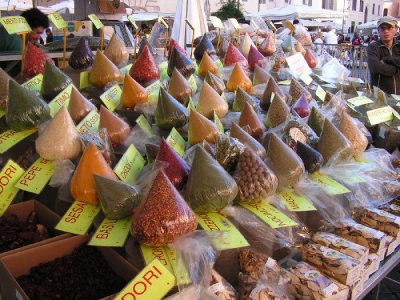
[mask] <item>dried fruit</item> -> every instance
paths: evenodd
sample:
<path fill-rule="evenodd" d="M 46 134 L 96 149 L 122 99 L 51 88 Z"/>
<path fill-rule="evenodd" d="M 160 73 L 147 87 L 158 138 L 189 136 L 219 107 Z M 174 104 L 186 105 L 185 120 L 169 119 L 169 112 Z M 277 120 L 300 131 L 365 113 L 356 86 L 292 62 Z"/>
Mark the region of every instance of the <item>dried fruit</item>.
<path fill-rule="evenodd" d="M 172 73 L 175 67 L 186 79 L 188 79 L 193 75 L 195 71 L 195 67 L 193 63 L 188 57 L 183 54 L 177 49 L 174 48 L 168 64 L 167 74 L 172 77 Z"/>
<path fill-rule="evenodd" d="M 268 72 L 259 66 L 257 65 L 255 65 L 253 79 L 253 85 L 268 83 L 269 79 L 270 81 L 271 76 Z"/>
<path fill-rule="evenodd" d="M 174 128 L 172 127 L 178 128 L 183 127 L 188 121 L 188 111 L 186 107 L 185 107 L 178 101 L 168 93 L 165 89 L 161 87 L 159 93 L 159 97 L 156 111 L 155 116 L 155 121 L 158 127 L 164 129 L 168 130 Z"/>
<path fill-rule="evenodd" d="M 229 66 L 238 64 L 238 63 L 246 67 L 248 63 L 247 60 L 237 48 L 231 43 L 230 42 L 226 53 L 224 59 L 224 66 Z"/>
<path fill-rule="evenodd" d="M 51 63 L 46 62 L 44 71 L 43 76 L 43 80 L 41 90 L 41 94 L 46 101 L 50 101 L 71 84 L 73 83 L 71 78 L 64 73 L 57 67 Z"/>
<path fill-rule="evenodd" d="M 292 107 L 301 118 L 305 118 L 309 116 L 311 112 L 311 108 L 308 101 L 307 100 L 303 94 L 295 103 Z"/>
<path fill-rule="evenodd" d="M 354 156 L 357 157 L 363 153 L 366 149 L 368 145 L 368 139 L 363 133 L 356 125 L 352 120 L 352 118 L 346 113 L 344 113 L 340 124 L 339 129 L 347 139 L 348 139 L 352 146 Z"/>
<path fill-rule="evenodd" d="M 261 100 L 260 106 L 263 110 L 268 111 L 271 104 L 271 98 L 272 94 L 278 95 L 281 99 L 285 100 L 286 98 L 285 94 L 283 92 L 279 87 L 274 78 L 270 78 L 268 82 L 262 97 Z"/>
<path fill-rule="evenodd" d="M 127 49 L 125 45 L 120 38 L 115 32 L 112 36 L 110 41 L 104 51 L 104 55 L 107 57 L 119 68 L 127 64 L 129 59 L 129 54 Z"/>
<path fill-rule="evenodd" d="M 319 170 L 322 166 L 324 161 L 322 155 L 317 151 L 308 145 L 298 141 L 297 143 L 297 147 L 296 152 L 298 155 L 302 160 L 304 164 L 305 170 L 310 173 L 313 173 Z"/>
<path fill-rule="evenodd" d="M 274 99 L 273 97 L 272 102 L 268 110 L 265 122 L 265 125 L 269 128 L 273 128 L 281 124 L 286 121 L 286 120 L 290 114 L 290 109 L 284 100 L 277 94 L 275 94 Z"/>
<path fill-rule="evenodd" d="M 209 119 L 213 118 L 214 112 L 221 118 L 225 116 L 228 112 L 228 105 L 226 101 L 206 82 L 204 82 L 202 89 L 200 93 L 199 101 L 197 107 L 197 111 Z"/>
<path fill-rule="evenodd" d="M 211 55 L 215 55 L 216 53 L 215 49 L 212 43 L 208 37 L 207 33 L 205 33 L 202 37 L 200 42 L 196 47 L 194 51 L 194 55 L 197 61 L 201 61 L 203 57 L 204 53 L 206 53 L 211 56 Z"/>
<path fill-rule="evenodd" d="M 132 66 L 130 70 L 130 76 L 134 79 L 140 84 L 145 86 L 152 82 L 160 79 L 160 72 L 152 54 L 146 45 L 143 50 L 137 58 Z"/>
<path fill-rule="evenodd" d="M 266 61 L 263 55 L 259 52 L 255 46 L 251 46 L 250 49 L 248 56 L 248 62 L 250 70 L 252 70 L 253 71 L 256 65 L 261 66 L 263 66 L 264 65 Z"/>
<path fill-rule="evenodd" d="M 129 108 L 133 108 L 137 105 L 148 101 L 148 91 L 143 87 L 128 74 L 126 74 L 124 80 L 124 84 L 121 97 L 121 103 L 124 107 Z"/>
<path fill-rule="evenodd" d="M 242 127 L 247 125 L 250 127 L 251 131 L 251 135 L 256 139 L 261 137 L 265 129 L 265 127 L 254 110 L 248 102 L 245 102 L 243 110 L 240 115 L 240 117 L 238 123 L 240 127 Z"/>
<path fill-rule="evenodd" d="M 252 83 L 251 81 L 239 64 L 236 64 L 229 79 L 227 83 L 227 87 L 229 91 L 234 92 L 238 87 L 242 87 L 245 91 L 250 92 L 251 92 L 252 87 Z"/>
<path fill-rule="evenodd" d="M 89 74 L 89 82 L 97 88 L 102 89 L 108 84 L 112 82 L 122 82 L 122 76 L 119 70 L 101 51 L 97 51 L 94 62 Z"/>
<path fill-rule="evenodd" d="M 190 97 L 194 96 L 194 91 L 192 86 L 184 76 L 175 68 L 174 68 L 168 87 L 168 91 L 171 95 L 173 97 L 181 103 L 185 105 L 189 102 Z"/>
<path fill-rule="evenodd" d="M 237 139 L 247 147 L 249 148 L 257 154 L 261 159 L 265 159 L 266 155 L 266 151 L 264 147 L 248 133 L 235 123 L 233 121 L 231 128 L 230 136 Z"/>
<path fill-rule="evenodd" d="M 219 131 L 215 124 L 194 110 L 190 110 L 189 119 L 188 141 L 190 145 L 193 145 L 201 142 L 204 140 L 213 144 L 215 143 L 217 138 L 219 134 Z"/>
<path fill-rule="evenodd" d="M 121 144 L 127 137 L 129 135 L 130 129 L 129 125 L 126 122 L 103 106 L 101 106 L 100 111 L 100 121 L 99 128 L 103 128 L 107 129 L 110 139 L 113 144 Z"/>
<path fill-rule="evenodd" d="M 94 55 L 88 44 L 88 42 L 86 38 L 85 37 L 81 37 L 78 43 L 72 52 L 70 57 L 68 61 L 69 65 L 75 70 L 84 70 L 92 66 L 94 61 L 95 56 Z"/>
<path fill-rule="evenodd" d="M 159 171 L 151 186 L 150 190 L 140 206 L 134 216 L 134 221 L 132 227 L 132 232 L 135 238 L 141 243 L 151 246 L 161 246 L 172 242 L 179 237 L 195 230 L 197 226 L 196 216 L 179 193 L 175 188 L 163 171 Z"/>
<path fill-rule="evenodd" d="M 233 103 L 233 106 L 232 111 L 237 112 L 241 112 L 243 109 L 246 102 L 250 104 L 251 105 L 253 109 L 257 109 L 258 106 L 256 100 L 253 96 L 250 95 L 240 87 L 239 87 L 236 92 L 235 99 Z"/>
<path fill-rule="evenodd" d="M 219 70 L 217 65 L 216 64 L 209 55 L 208 55 L 206 51 L 203 56 L 199 65 L 199 75 L 203 77 L 206 76 L 208 71 L 214 74 L 217 74 Z"/>
<path fill-rule="evenodd" d="M 44 72 L 46 62 L 53 64 L 54 64 L 53 60 L 46 55 L 43 51 L 43 50 L 28 42 L 28 44 L 25 56 L 25 61 L 24 68 L 22 74 L 25 79 L 29 79 L 35 76 Z"/>
<path fill-rule="evenodd" d="M 204 82 L 207 82 L 213 89 L 217 91 L 217 93 L 221 95 L 224 91 L 225 89 L 225 85 L 222 79 L 220 79 L 220 78 L 209 71 L 208 71 L 206 76 L 205 77 Z"/>

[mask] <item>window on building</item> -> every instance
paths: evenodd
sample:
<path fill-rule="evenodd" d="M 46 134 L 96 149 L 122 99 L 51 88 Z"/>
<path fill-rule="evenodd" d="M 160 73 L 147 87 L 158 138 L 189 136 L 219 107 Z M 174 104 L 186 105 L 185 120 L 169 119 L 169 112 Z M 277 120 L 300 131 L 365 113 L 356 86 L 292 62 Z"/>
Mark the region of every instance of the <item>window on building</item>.
<path fill-rule="evenodd" d="M 266 0 L 259 0 L 259 3 L 262 4 L 266 4 Z"/>
<path fill-rule="evenodd" d="M 356 8 L 357 0 L 352 0 L 352 10 L 355 11 L 356 11 Z"/>
<path fill-rule="evenodd" d="M 375 4 L 373 4 L 372 7 L 372 13 L 374 16 L 375 12 Z"/>
<path fill-rule="evenodd" d="M 334 0 L 322 0 L 322 8 L 325 9 L 329 9 L 333 10 L 334 4 Z"/>
<path fill-rule="evenodd" d="M 308 5 L 311 6 L 312 6 L 312 0 L 308 0 Z"/>
<path fill-rule="evenodd" d="M 380 16 L 380 5 L 378 5 L 377 15 Z"/>
<path fill-rule="evenodd" d="M 364 11 L 364 2 L 365 1 L 361 0 L 360 1 L 359 11 L 362 12 Z"/>
<path fill-rule="evenodd" d="M 388 14 L 388 8 L 385 8 L 383 11 L 383 16 L 387 16 Z"/>

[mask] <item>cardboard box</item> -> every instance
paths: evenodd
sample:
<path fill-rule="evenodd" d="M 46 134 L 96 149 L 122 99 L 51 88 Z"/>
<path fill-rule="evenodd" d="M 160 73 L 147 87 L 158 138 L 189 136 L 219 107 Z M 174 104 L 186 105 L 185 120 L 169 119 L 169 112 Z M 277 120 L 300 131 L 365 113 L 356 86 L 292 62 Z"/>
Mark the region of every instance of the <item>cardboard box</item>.
<path fill-rule="evenodd" d="M 392 241 L 389 245 L 387 249 L 386 256 L 388 256 L 392 254 L 400 244 L 400 237 L 398 237 Z"/>
<path fill-rule="evenodd" d="M 380 265 L 380 260 L 377 254 L 369 254 L 367 262 L 365 265 L 365 270 L 364 272 L 367 279 L 369 277 L 378 270 Z"/>
<path fill-rule="evenodd" d="M 21 299 L 28 300 L 28 297 L 16 280 L 18 276 L 29 274 L 31 268 L 40 264 L 52 261 L 57 258 L 65 256 L 72 253 L 77 248 L 90 240 L 90 236 L 75 236 L 70 238 L 58 241 L 9 255 L 0 259 L 0 279 L 4 287 L 1 293 L 1 297 L 4 299 Z M 111 248 L 100 247 L 99 250 L 110 266 L 119 276 L 126 280 L 127 284 L 130 281 L 137 275 L 138 271 Z"/>
<path fill-rule="evenodd" d="M 366 280 L 365 276 L 362 276 L 364 277 L 355 284 L 350 287 L 350 299 L 353 300 L 357 299 L 359 295 L 363 292 L 364 288 L 364 284 Z"/>
<path fill-rule="evenodd" d="M 11 205 L 3 215 L 6 216 L 13 214 L 17 216 L 19 220 L 26 220 L 26 219 L 32 211 L 36 211 L 39 223 L 45 226 L 49 232 L 50 238 L 45 240 L 16 249 L 2 253 L 0 253 L 0 258 L 12 254 L 33 248 L 39 246 L 60 240 L 73 236 L 71 234 L 63 233 L 54 229 L 54 228 L 59 221 L 60 217 L 49 209 L 39 202 L 35 200 L 30 200 L 28 201 L 19 203 Z"/>

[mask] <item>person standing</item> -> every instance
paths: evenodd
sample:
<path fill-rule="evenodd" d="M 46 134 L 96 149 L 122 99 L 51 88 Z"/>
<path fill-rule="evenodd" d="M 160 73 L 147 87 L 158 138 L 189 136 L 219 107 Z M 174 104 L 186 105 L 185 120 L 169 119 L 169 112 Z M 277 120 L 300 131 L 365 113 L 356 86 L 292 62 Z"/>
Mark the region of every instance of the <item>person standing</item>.
<path fill-rule="evenodd" d="M 324 42 L 325 44 L 334 45 L 338 44 L 338 38 L 336 33 L 336 29 L 332 26 L 330 24 L 327 28 L 328 32 L 326 34 L 324 38 Z"/>
<path fill-rule="evenodd" d="M 378 32 L 380 39 L 369 44 L 367 51 L 367 58 L 370 75 L 370 82 L 371 86 L 376 86 L 383 90 L 386 93 L 400 95 L 400 43 L 395 38 L 399 26 L 396 18 L 389 16 L 385 16 L 378 20 Z"/>

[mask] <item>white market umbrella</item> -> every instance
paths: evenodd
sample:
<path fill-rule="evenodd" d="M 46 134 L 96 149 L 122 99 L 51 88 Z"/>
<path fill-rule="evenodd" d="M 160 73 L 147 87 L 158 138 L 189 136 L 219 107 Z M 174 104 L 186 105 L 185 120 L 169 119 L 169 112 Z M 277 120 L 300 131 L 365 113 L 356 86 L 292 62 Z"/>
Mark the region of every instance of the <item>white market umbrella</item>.
<path fill-rule="evenodd" d="M 356 26 L 357 30 L 374 29 L 376 29 L 378 27 L 377 22 L 378 24 L 378 20 L 374 20 L 376 21 L 371 21 L 366 23 L 360 24 Z"/>

